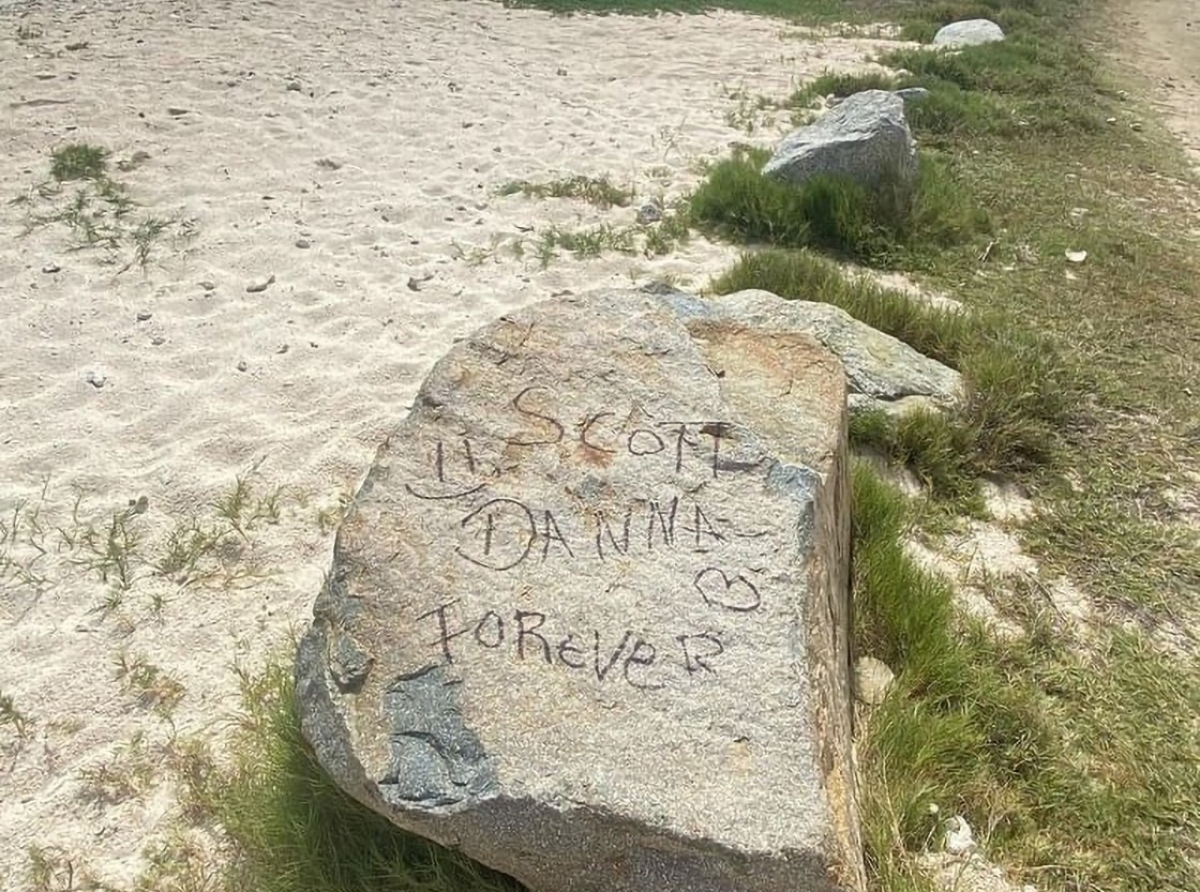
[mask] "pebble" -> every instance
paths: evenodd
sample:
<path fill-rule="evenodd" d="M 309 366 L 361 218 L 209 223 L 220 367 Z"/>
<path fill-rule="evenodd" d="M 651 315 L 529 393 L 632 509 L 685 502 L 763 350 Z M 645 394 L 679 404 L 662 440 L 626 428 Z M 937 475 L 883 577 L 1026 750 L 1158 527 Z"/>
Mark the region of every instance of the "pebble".
<path fill-rule="evenodd" d="M 861 702 L 871 706 L 877 706 L 883 702 L 889 688 L 893 683 L 895 676 L 891 669 L 883 662 L 870 656 L 862 656 L 855 662 L 855 694 Z"/>
<path fill-rule="evenodd" d="M 60 272 L 61 267 L 55 263 L 51 262 L 42 266 L 42 272 L 46 274 L 52 274 Z"/>
<path fill-rule="evenodd" d="M 307 249 L 311 247 L 311 242 L 307 239 L 302 238 L 296 240 L 295 247 L 302 249 Z"/>
<path fill-rule="evenodd" d="M 98 389 L 103 387 L 106 383 L 107 377 L 102 371 L 94 370 L 89 370 L 86 374 L 85 379 L 88 383 Z"/>
<path fill-rule="evenodd" d="M 160 346 L 166 342 L 166 338 L 162 336 L 153 336 L 150 343 L 154 346 Z"/>
<path fill-rule="evenodd" d="M 248 363 L 243 360 L 237 363 L 237 369 L 241 372 L 245 372 L 248 368 Z"/>
<path fill-rule="evenodd" d="M 644 204 L 638 209 L 636 219 L 638 224 L 646 225 L 662 220 L 662 207 L 655 201 L 649 201 Z"/>
<path fill-rule="evenodd" d="M 199 283 L 199 284 L 202 289 L 209 292 L 213 291 L 216 288 L 215 283 L 206 280 Z"/>
<path fill-rule="evenodd" d="M 153 314 L 147 311 L 143 311 L 136 314 L 136 318 L 138 322 L 143 322 L 147 321 L 151 319 Z"/>
<path fill-rule="evenodd" d="M 275 282 L 275 275 L 273 274 L 263 280 L 256 281 L 246 287 L 247 293 L 257 293 L 264 292 L 269 286 Z"/>
<path fill-rule="evenodd" d="M 952 854 L 965 854 L 973 851 L 978 847 L 974 838 L 972 829 L 963 816 L 956 815 L 950 818 L 945 825 L 946 832 L 945 843 L 946 851 Z"/>

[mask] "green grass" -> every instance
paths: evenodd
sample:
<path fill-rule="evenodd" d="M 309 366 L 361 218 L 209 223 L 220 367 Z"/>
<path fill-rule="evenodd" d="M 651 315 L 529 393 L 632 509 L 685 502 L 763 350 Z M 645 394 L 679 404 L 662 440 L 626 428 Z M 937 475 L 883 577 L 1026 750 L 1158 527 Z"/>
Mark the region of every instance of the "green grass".
<path fill-rule="evenodd" d="M 600 208 L 605 209 L 615 206 L 622 207 L 628 206 L 634 197 L 634 190 L 616 186 L 606 177 L 598 178 L 578 175 L 544 183 L 535 183 L 523 180 L 509 182 L 503 185 L 498 192 L 502 195 L 522 194 L 528 197 L 541 199 L 550 198 L 568 198 L 581 200 Z"/>
<path fill-rule="evenodd" d="M 123 248 L 132 247 L 131 256 L 117 271 L 119 275 L 136 266 L 146 273 L 161 241 L 187 242 L 196 235 L 196 220 L 177 215 L 169 217 L 148 214 L 135 221 L 133 214 L 136 206 L 125 185 L 109 176 L 110 151 L 94 145 L 78 143 L 56 148 L 50 156 L 50 180 L 35 184 L 10 202 L 26 211 L 25 235 L 39 228 L 57 225 L 65 226 L 69 237 L 69 251 L 100 248 L 106 252 L 105 263 L 116 264 Z M 151 157 L 145 152 L 137 151 L 132 156 L 118 160 L 115 166 L 121 172 L 132 172 Z"/>
<path fill-rule="evenodd" d="M 52 154 L 51 165 L 51 176 L 58 182 L 73 180 L 93 179 L 97 180 L 105 177 L 109 152 L 101 147 L 85 144 L 72 143 L 55 149 Z"/>
<path fill-rule="evenodd" d="M 226 773 L 198 769 L 191 773 L 190 806 L 195 816 L 216 819 L 235 847 L 235 857 L 224 885 L 228 892 L 518 892 L 522 887 L 458 854 L 403 831 L 357 802 L 335 786 L 318 766 L 302 738 L 295 709 L 290 666 L 273 665 L 257 676 L 243 675 L 243 712 L 236 740 L 237 763 Z"/>
<path fill-rule="evenodd" d="M 1200 771 L 1200 741 L 1193 724 L 1200 705 L 1199 665 L 1163 655 L 1135 631 L 1102 630 L 1099 641 L 1084 648 L 1031 591 L 1010 582 L 1009 615 L 1024 628 L 1016 639 L 1000 641 L 977 625 L 958 618 L 947 582 L 917 567 L 901 545 L 910 525 L 905 499 L 861 467 L 855 469 L 853 506 L 857 643 L 860 652 L 882 659 L 897 672 L 897 683 L 882 707 L 870 717 L 860 753 L 868 799 L 865 826 L 872 875 L 893 880 L 878 887 L 895 891 L 911 873 L 910 856 L 936 837 L 938 821 L 955 813 L 965 815 L 994 856 L 1026 867 L 1026 880 L 1042 889 L 1187 890 L 1200 885 Z"/>
<path fill-rule="evenodd" d="M 808 251 L 764 250 L 744 255 L 736 265 L 712 283 L 711 290 L 719 295 L 756 287 L 786 298 L 835 304 L 869 326 L 889 334 L 962 373 L 968 396 L 960 410 L 944 413 L 917 411 L 894 421 L 881 412 L 854 419 L 851 431 L 856 443 L 876 447 L 898 463 L 909 466 L 937 496 L 971 501 L 980 478 L 988 474 L 1031 476 L 1051 465 L 1062 445 L 1061 430 L 1078 420 L 1078 406 L 1084 385 L 1055 344 L 1021 331 L 1000 315 L 964 315 L 921 303 L 907 295 L 881 288 L 865 280 L 847 278 L 836 265 Z"/>
<path fill-rule="evenodd" d="M 967 241 L 990 228 L 987 214 L 956 181 L 952 167 L 944 160 L 923 156 L 915 186 L 891 182 L 873 190 L 844 178 L 818 177 L 798 186 L 763 176 L 760 171 L 770 154 L 763 150 L 738 149 L 731 158 L 715 163 L 690 199 L 691 215 L 698 224 L 727 237 L 785 247 L 811 246 L 825 248 L 849 258 L 888 267 Z"/>
<path fill-rule="evenodd" d="M 714 2 L 709 0 L 609 0 L 503 0 L 504 5 L 515 8 L 535 8 L 561 14 L 585 13 L 600 14 L 655 15 L 663 12 L 681 14 L 698 13 L 713 9 L 723 8 L 781 17 L 802 17 L 807 20 L 826 21 L 839 20 L 847 14 L 848 5 L 842 0 L 730 0 Z"/>

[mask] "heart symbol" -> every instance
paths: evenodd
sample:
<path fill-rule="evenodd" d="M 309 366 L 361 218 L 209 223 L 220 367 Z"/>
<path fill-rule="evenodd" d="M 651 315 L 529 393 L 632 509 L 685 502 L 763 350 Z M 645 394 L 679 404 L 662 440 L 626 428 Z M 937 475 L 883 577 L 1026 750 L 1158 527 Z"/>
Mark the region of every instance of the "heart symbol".
<path fill-rule="evenodd" d="M 761 596 L 756 586 L 740 574 L 731 579 L 725 572 L 718 568 L 709 567 L 700 571 L 694 578 L 694 586 L 700 593 L 706 604 L 735 612 L 750 612 L 758 609 L 761 604 Z"/>

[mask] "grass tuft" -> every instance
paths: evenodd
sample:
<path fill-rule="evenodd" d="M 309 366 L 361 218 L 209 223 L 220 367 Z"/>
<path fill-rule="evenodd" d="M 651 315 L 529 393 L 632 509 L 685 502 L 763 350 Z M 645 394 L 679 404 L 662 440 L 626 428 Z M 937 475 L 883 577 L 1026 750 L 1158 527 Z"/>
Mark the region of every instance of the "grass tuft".
<path fill-rule="evenodd" d="M 535 183 L 523 180 L 508 182 L 500 188 L 499 193 L 504 196 L 519 194 L 538 199 L 553 198 L 565 198 L 581 200 L 600 208 L 607 209 L 614 206 L 623 207 L 628 206 L 635 196 L 633 190 L 616 186 L 606 177 L 573 176 L 568 178 L 542 183 Z"/>
<path fill-rule="evenodd" d="M 1047 620 L 1036 601 L 1028 605 L 1026 634 L 1003 642 L 956 616 L 948 583 L 915 565 L 902 545 L 910 524 L 904 497 L 859 465 L 853 476 L 854 574 L 858 650 L 884 660 L 898 675 L 886 702 L 870 716 L 859 756 L 865 771 L 864 829 L 872 875 L 894 881 L 883 889 L 910 888 L 914 857 L 939 838 L 941 820 L 953 814 L 965 815 L 992 856 L 1026 866 L 1025 879 L 1047 889 L 1143 890 L 1142 877 L 1154 877 L 1153 889 L 1192 889 L 1200 882 L 1200 842 L 1194 834 L 1200 820 L 1200 743 L 1193 724 L 1200 704 L 1199 666 L 1165 657 L 1137 634 L 1124 630 L 1104 631 L 1099 648 L 1086 650 Z"/>
<path fill-rule="evenodd" d="M 242 675 L 244 713 L 236 739 L 237 762 L 227 775 L 199 787 L 205 811 L 217 819 L 234 848 L 235 858 L 225 886 L 232 892 L 457 892 L 518 892 L 522 888 L 508 878 L 487 870 L 465 857 L 403 831 L 338 789 L 317 765 L 300 733 L 290 669 L 276 664 L 257 676 Z"/>
<path fill-rule="evenodd" d="M 855 318 L 910 345 L 920 352 L 961 372 L 967 393 L 961 409 L 945 413 L 914 410 L 895 420 L 881 412 L 854 419 L 851 430 L 855 442 L 874 447 L 896 461 L 908 465 L 937 496 L 970 500 L 983 474 L 1030 475 L 1051 466 L 1062 445 L 1062 430 L 1078 422 L 1085 383 L 1060 349 L 1045 339 L 1024 333 L 1000 314 L 962 314 L 925 304 L 908 295 L 879 287 L 866 280 L 846 277 L 835 264 L 808 251 L 764 250 L 745 254 L 736 265 L 712 283 L 711 289 L 719 295 L 747 289 L 763 289 L 786 299 L 817 301 L 839 306 Z"/>
<path fill-rule="evenodd" d="M 107 165 L 108 151 L 100 147 L 79 143 L 72 143 L 55 149 L 52 154 L 51 169 L 51 176 L 58 182 L 77 180 L 99 180 L 105 178 Z"/>
<path fill-rule="evenodd" d="M 987 211 L 975 206 L 945 162 L 923 156 L 918 177 L 912 188 L 889 182 L 873 190 L 844 178 L 816 177 L 800 186 L 765 177 L 759 172 L 770 154 L 762 150 L 738 149 L 731 158 L 714 164 L 691 198 L 692 219 L 723 234 L 782 247 L 822 247 L 860 261 L 885 266 L 970 240 L 978 233 L 989 230 Z"/>

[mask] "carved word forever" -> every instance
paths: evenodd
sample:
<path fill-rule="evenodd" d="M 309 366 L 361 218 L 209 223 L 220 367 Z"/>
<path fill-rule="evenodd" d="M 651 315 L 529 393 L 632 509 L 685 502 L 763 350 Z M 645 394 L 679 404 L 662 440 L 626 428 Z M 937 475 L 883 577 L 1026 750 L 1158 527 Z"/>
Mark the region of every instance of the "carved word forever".
<path fill-rule="evenodd" d="M 520 662 L 588 674 L 601 684 L 613 678 L 639 690 L 660 690 L 672 676 L 679 676 L 671 669 L 684 669 L 685 677 L 715 675 L 714 662 L 726 649 L 715 632 L 675 635 L 669 646 L 657 645 L 631 630 L 609 636 L 594 628 L 582 633 L 569 630 L 546 628 L 548 614 L 532 610 L 490 611 L 462 625 L 452 620 L 450 610 L 457 602 L 451 601 L 418 616 L 417 620 L 436 624 L 436 636 L 426 642 L 429 647 L 439 649 L 445 663 L 452 664 L 465 646 L 487 651 L 506 651 Z"/>

